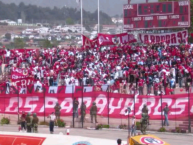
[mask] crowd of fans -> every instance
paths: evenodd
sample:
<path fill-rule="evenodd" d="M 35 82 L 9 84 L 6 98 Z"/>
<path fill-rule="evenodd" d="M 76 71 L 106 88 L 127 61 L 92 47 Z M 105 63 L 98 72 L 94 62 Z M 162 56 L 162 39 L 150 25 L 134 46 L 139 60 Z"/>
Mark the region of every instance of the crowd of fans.
<path fill-rule="evenodd" d="M 105 47 L 84 49 L 71 46 L 70 48 L 66 49 L 59 47 L 44 49 L 43 48 L 31 50 L 25 49 L 22 53 L 15 49 L 8 49 L 6 48 L 0 49 L 0 65 L 5 64 L 5 69 L 1 66 L 0 74 L 4 73 L 4 69 L 10 72 L 13 67 L 17 67 L 25 69 L 29 75 L 33 75 L 35 81 L 38 81 L 45 85 L 52 86 L 62 85 L 69 86 L 74 85 L 78 86 L 83 85 L 95 86 L 100 85 L 108 85 L 110 91 L 115 92 L 117 91 L 121 93 L 133 93 L 137 91 L 140 95 L 144 95 L 153 93 L 155 95 L 159 95 L 160 91 L 166 94 L 173 94 L 176 87 L 180 88 L 185 87 L 187 91 L 192 82 L 193 72 L 193 48 L 189 45 L 169 46 L 163 43 L 159 44 L 150 44 L 144 45 L 136 43 L 132 44 Z"/>

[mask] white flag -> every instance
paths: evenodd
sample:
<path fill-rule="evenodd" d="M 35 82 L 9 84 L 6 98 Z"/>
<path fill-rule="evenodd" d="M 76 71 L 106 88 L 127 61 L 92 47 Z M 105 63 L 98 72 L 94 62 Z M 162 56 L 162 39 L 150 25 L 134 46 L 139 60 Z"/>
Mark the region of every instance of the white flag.
<path fill-rule="evenodd" d="M 91 86 L 87 86 L 85 87 L 84 88 L 84 92 L 92 92 L 93 91 L 93 87 Z"/>
<path fill-rule="evenodd" d="M 50 86 L 48 92 L 48 93 L 52 94 L 56 94 L 58 90 L 58 87 L 56 86 Z"/>
<path fill-rule="evenodd" d="M 75 86 L 71 85 L 67 85 L 66 88 L 65 92 L 66 94 L 70 94 L 75 92 Z"/>

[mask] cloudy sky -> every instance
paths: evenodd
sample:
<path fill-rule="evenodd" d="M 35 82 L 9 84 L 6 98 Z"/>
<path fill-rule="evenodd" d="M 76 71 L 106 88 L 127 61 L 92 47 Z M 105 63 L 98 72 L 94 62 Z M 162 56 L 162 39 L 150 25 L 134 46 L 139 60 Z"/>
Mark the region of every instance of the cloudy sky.
<path fill-rule="evenodd" d="M 60 7 L 65 7 L 63 6 L 72 7 L 78 7 L 78 5 L 76 2 L 76 0 L 0 0 L 1 1 L 5 3 L 13 3 L 20 4 L 18 3 L 23 2 L 26 4 L 32 4 L 45 7 L 55 7 L 53 6 Z M 100 9 L 104 12 L 112 16 L 117 15 L 115 14 L 121 15 L 123 10 L 122 11 L 123 4 L 127 4 L 128 0 L 100 0 Z M 97 4 L 98 0 L 83 0 L 83 6 L 85 10 L 93 12 L 94 11 L 97 9 Z M 143 3 L 147 1 L 144 0 L 133 0 L 133 2 L 131 0 L 131 3 Z M 158 1 L 156 0 L 149 0 L 149 2 Z"/>

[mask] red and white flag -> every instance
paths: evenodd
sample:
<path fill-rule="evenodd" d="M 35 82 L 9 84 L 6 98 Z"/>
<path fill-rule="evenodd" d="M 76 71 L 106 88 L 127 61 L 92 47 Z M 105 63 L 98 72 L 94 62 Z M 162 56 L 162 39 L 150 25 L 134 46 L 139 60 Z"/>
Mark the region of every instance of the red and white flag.
<path fill-rule="evenodd" d="M 82 44 L 84 48 L 90 48 L 88 49 L 93 48 L 98 46 L 98 37 L 96 37 L 96 38 L 92 40 L 87 37 L 83 35 L 82 36 Z"/>

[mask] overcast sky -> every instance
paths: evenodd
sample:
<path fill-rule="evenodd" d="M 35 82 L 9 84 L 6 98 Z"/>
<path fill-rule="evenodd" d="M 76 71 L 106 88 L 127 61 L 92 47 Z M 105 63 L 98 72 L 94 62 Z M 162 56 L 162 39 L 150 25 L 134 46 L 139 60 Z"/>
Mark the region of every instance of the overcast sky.
<path fill-rule="evenodd" d="M 0 0 L 1 1 L 5 3 L 13 3 L 20 4 L 18 3 L 23 2 L 26 4 L 32 4 L 40 6 L 48 7 L 52 7 L 56 6 L 58 7 L 62 7 L 66 5 L 68 7 L 78 7 L 78 5 L 76 2 L 76 0 Z M 128 0 L 100 0 L 100 9 L 111 16 L 117 15 L 115 14 L 121 15 L 123 10 L 122 11 L 123 4 L 127 4 L 128 2 Z M 93 12 L 94 11 L 97 9 L 97 4 L 98 0 L 83 0 L 83 7 L 85 10 Z M 130 2 L 133 3 L 143 3 L 146 1 L 144 0 L 134 0 Z M 149 2 L 158 1 L 156 0 L 149 0 Z"/>

